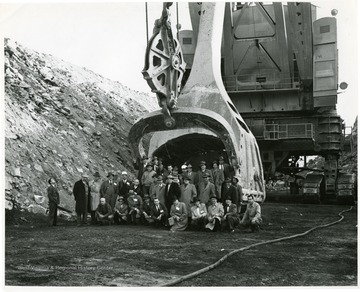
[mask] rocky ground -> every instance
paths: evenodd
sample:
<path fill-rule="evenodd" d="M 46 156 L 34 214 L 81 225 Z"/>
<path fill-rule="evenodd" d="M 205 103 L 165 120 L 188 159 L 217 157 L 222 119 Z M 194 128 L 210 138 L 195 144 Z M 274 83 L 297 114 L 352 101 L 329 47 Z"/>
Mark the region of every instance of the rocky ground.
<path fill-rule="evenodd" d="M 111 81 L 89 70 L 75 66 L 53 56 L 40 53 L 24 47 L 9 39 L 5 39 L 5 148 L 5 174 L 6 206 L 8 211 L 15 206 L 21 209 L 44 214 L 47 206 L 46 190 L 48 177 L 56 177 L 58 184 L 62 206 L 73 210 L 74 200 L 71 194 L 73 185 L 85 171 L 91 176 L 97 170 L 104 178 L 108 171 L 118 172 L 124 170 L 133 172 L 132 159 L 127 137 L 130 127 L 139 116 L 157 107 L 156 97 L 129 89 L 118 82 Z M 70 216 L 66 213 L 61 212 L 61 216 Z"/>
<path fill-rule="evenodd" d="M 136 286 L 151 287 L 164 285 L 180 277 L 196 271 L 214 263 L 229 252 L 256 243 L 302 233 L 316 226 L 333 222 L 339 219 L 338 212 L 350 208 L 346 206 L 336 206 L 272 203 L 266 202 L 261 206 L 264 222 L 262 230 L 258 233 L 252 233 L 239 227 L 235 233 L 223 232 L 196 232 L 188 231 L 173 233 L 165 229 L 156 229 L 150 226 L 92 226 L 76 227 L 75 223 L 60 219 L 61 226 L 48 228 L 45 217 L 33 213 L 30 221 L 20 225 L 11 225 L 6 227 L 5 236 L 5 285 L 21 286 Z M 350 211 L 344 213 L 344 220 L 337 224 L 291 240 L 256 247 L 231 256 L 217 268 L 196 277 L 177 284 L 177 286 L 260 286 L 357 286 L 357 210 L 356 206 Z"/>

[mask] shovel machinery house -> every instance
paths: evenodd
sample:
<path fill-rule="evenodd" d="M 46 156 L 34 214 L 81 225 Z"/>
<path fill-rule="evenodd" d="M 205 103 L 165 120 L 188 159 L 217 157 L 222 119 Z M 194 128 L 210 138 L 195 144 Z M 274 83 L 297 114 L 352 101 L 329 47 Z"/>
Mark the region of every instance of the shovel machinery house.
<path fill-rule="evenodd" d="M 262 202 L 265 198 L 264 180 L 279 170 L 294 176 L 298 170 L 296 166 L 299 158 L 314 155 L 325 156 L 325 166 L 316 182 L 322 186 L 300 190 L 315 201 L 326 198 L 354 198 L 354 179 L 345 177 L 339 172 L 338 159 L 342 145 L 344 125 L 336 110 L 338 83 L 338 63 L 336 25 L 336 17 L 327 17 L 316 20 L 316 7 L 306 2 L 275 2 L 271 4 L 253 3 L 193 2 L 188 5 L 193 30 L 179 31 L 179 41 L 173 36 L 170 26 L 169 8 L 172 3 L 165 3 L 162 15 L 155 25 L 153 37 L 149 40 L 143 74 L 153 92 L 157 94 L 161 110 L 150 113 L 142 118 L 132 127 L 129 137 L 137 157 L 143 153 L 158 156 L 178 164 L 186 162 L 196 165 L 199 160 L 210 162 L 222 155 L 234 166 L 245 194 L 254 194 L 257 201 Z M 314 180 L 309 173 L 303 182 Z M 291 190 L 298 191 L 297 187 L 293 185 Z M 341 180 L 341 187 L 336 183 Z"/>

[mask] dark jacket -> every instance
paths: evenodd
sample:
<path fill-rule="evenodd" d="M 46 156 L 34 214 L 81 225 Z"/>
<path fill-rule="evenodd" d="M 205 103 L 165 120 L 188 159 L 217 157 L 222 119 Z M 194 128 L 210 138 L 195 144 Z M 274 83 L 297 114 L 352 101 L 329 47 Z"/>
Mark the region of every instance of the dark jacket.
<path fill-rule="evenodd" d="M 86 212 L 89 207 L 90 202 L 89 198 L 90 194 L 90 188 L 88 185 L 88 191 L 86 194 L 84 183 L 87 183 L 80 180 L 74 184 L 73 192 L 76 202 L 75 210 L 77 213 L 81 213 Z"/>
<path fill-rule="evenodd" d="M 118 183 L 118 195 L 124 197 L 124 201 L 128 200 L 127 199 L 131 184 L 130 181 L 126 180 L 125 184 L 123 180 L 120 180 Z"/>
<path fill-rule="evenodd" d="M 232 185 L 231 184 L 229 188 L 226 187 L 226 183 L 223 187 L 221 197 L 221 201 L 224 205 L 226 200 L 228 196 L 229 197 L 231 198 L 232 203 L 236 203 L 237 201 L 237 193 L 236 188 Z"/>
<path fill-rule="evenodd" d="M 49 201 L 49 205 L 50 203 L 58 205 L 60 204 L 60 199 L 59 194 L 56 188 L 52 186 L 49 186 L 47 190 L 48 197 Z"/>
<path fill-rule="evenodd" d="M 164 216 L 168 216 L 168 211 L 166 207 L 161 203 L 159 203 L 159 209 L 158 211 L 154 203 L 151 207 L 151 215 L 153 219 L 156 219 L 160 214 L 164 214 Z M 164 212 L 161 212 L 162 211 Z"/>
<path fill-rule="evenodd" d="M 179 184 L 172 182 L 169 189 L 169 184 L 166 184 L 165 189 L 165 204 L 167 209 L 170 210 L 172 204 L 173 204 L 175 197 L 180 200 L 181 192 Z"/>
<path fill-rule="evenodd" d="M 99 203 L 98 208 L 97 206 L 96 212 L 98 212 L 102 215 L 106 215 L 108 216 L 112 214 L 113 212 L 113 211 L 109 203 L 105 203 L 105 205 L 101 205 L 101 203 Z"/>

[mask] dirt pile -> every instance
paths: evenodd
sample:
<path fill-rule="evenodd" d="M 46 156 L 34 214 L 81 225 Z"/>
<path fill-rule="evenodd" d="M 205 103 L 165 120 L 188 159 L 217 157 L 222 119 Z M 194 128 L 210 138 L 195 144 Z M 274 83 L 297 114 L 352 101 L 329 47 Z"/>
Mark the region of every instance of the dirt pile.
<path fill-rule="evenodd" d="M 47 196 L 46 191 L 48 178 L 53 176 L 57 179 L 61 200 L 61 205 L 71 210 L 75 209 L 72 193 L 73 184 L 85 172 L 91 175 L 98 170 L 104 179 L 108 171 L 118 172 L 124 170 L 133 172 L 132 159 L 127 137 L 130 127 L 139 116 L 157 107 L 156 97 L 132 90 L 118 82 L 111 81 L 89 70 L 75 66 L 53 56 L 36 52 L 24 47 L 9 39 L 5 39 L 5 142 L 5 176 L 6 206 L 8 210 L 15 209 L 14 204 L 21 209 L 44 214 L 47 207 Z"/>

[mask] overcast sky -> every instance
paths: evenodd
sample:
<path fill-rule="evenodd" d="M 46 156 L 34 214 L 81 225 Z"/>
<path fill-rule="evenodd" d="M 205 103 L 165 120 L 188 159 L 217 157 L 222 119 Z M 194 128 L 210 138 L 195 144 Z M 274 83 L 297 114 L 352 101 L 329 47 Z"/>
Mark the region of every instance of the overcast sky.
<path fill-rule="evenodd" d="M 1 36 L 9 37 L 23 45 L 40 52 L 49 53 L 71 63 L 82 66 L 111 79 L 116 80 L 127 86 L 140 91 L 150 92 L 149 88 L 142 76 L 141 71 L 144 65 L 144 57 L 146 46 L 146 35 L 145 6 L 144 2 L 112 2 L 102 3 L 94 1 L 75 4 L 67 2 L 55 3 L 44 2 L 35 4 L 27 1 L 23 4 L 13 4 L 0 0 L 0 30 Z M 357 98 L 358 94 L 357 50 L 358 44 L 357 36 L 358 29 L 356 0 L 351 0 L 345 1 L 313 1 L 312 3 L 318 6 L 318 18 L 331 15 L 331 10 L 335 8 L 339 11 L 337 17 L 338 30 L 339 68 L 339 82 L 346 81 L 349 85 L 348 90 L 338 95 L 338 112 L 346 122 L 347 126 L 352 125 L 358 112 Z M 149 2 L 148 6 L 149 14 L 149 33 L 151 37 L 154 21 L 161 16 L 162 2 Z M 179 2 L 179 21 L 184 29 L 191 29 L 187 2 Z M 172 5 L 172 24 L 175 25 L 176 21 L 175 5 Z"/>

